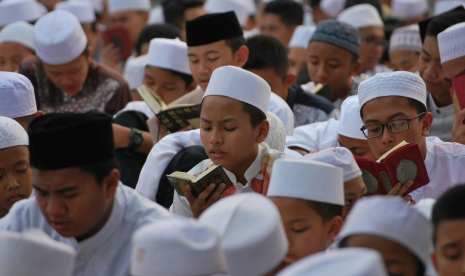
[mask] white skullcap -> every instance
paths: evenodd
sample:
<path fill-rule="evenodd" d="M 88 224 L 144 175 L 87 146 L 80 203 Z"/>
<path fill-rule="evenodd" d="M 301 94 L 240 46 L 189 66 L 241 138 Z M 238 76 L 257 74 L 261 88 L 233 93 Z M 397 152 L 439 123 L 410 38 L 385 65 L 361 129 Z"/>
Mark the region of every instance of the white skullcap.
<path fill-rule="evenodd" d="M 209 13 L 222 13 L 230 11 L 234 11 L 242 28 L 246 25 L 248 18 L 250 14 L 250 9 L 248 5 L 242 0 L 207 0 L 204 6 L 205 10 Z"/>
<path fill-rule="evenodd" d="M 284 152 L 285 148 L 286 138 L 286 130 L 284 125 L 280 118 L 276 115 L 269 111 L 267 113 L 267 118 L 269 122 L 270 127 L 268 135 L 264 142 L 272 149 L 279 150 L 277 151 Z"/>
<path fill-rule="evenodd" d="M 28 146 L 29 142 L 28 135 L 23 127 L 16 121 L 10 118 L 0 116 L 0 150 L 12 147 L 19 146 Z"/>
<path fill-rule="evenodd" d="M 128 83 L 131 90 L 132 90 L 136 89 L 142 85 L 143 85 L 143 81 L 148 57 L 147 55 L 143 55 L 135 58 L 129 59 L 126 63 L 126 65 L 124 71 L 124 77 Z"/>
<path fill-rule="evenodd" d="M 81 24 L 92 23 L 96 21 L 95 12 L 93 4 L 89 1 L 88 1 L 67 0 L 69 1 L 60 2 L 55 5 L 55 10 L 64 10 L 69 12 L 75 15 Z"/>
<path fill-rule="evenodd" d="M 156 24 L 164 24 L 165 22 L 163 6 L 159 5 L 150 11 L 150 14 L 148 22 L 149 25 Z"/>
<path fill-rule="evenodd" d="M 333 275 L 356 276 L 388 276 L 382 256 L 378 251 L 364 248 L 345 248 L 326 252 L 321 252 L 304 258 L 293 264 L 276 275 L 277 276 L 308 276 Z"/>
<path fill-rule="evenodd" d="M 344 100 L 341 106 L 341 111 L 340 120 L 338 126 L 338 134 L 351 138 L 361 140 L 367 140 L 360 129 L 363 127 L 363 122 L 360 116 L 360 108 L 358 96 L 354 95 L 349 97 Z"/>
<path fill-rule="evenodd" d="M 427 0 L 392 0 L 392 4 L 391 4 L 394 15 L 398 16 L 405 19 L 411 19 L 419 17 L 425 15 L 429 10 L 429 6 Z"/>
<path fill-rule="evenodd" d="M 111 14 L 119 12 L 128 11 L 150 11 L 151 7 L 151 4 L 150 0 L 108 0 L 108 12 Z"/>
<path fill-rule="evenodd" d="M 0 116 L 3 116 L 11 118 L 18 118 L 35 114 L 37 111 L 37 107 L 33 85 L 29 79 L 23 75 L 11 72 L 0 72 Z"/>
<path fill-rule="evenodd" d="M 288 197 L 339 205 L 344 206 L 344 192 L 343 169 L 325 163 L 304 159 L 278 159 L 273 165 L 271 177 L 267 197 Z"/>
<path fill-rule="evenodd" d="M 401 28 L 395 29 L 390 38 L 389 53 L 396 51 L 410 51 L 420 53 L 422 48 L 422 43 L 420 35 L 419 24 L 414 24 Z"/>
<path fill-rule="evenodd" d="M 257 6 L 256 8 L 255 1 L 253 0 L 239 0 L 242 1 L 247 5 L 247 8 L 249 15 L 255 15 L 257 11 Z"/>
<path fill-rule="evenodd" d="M 210 96 L 223 96 L 235 99 L 239 101 L 247 103 L 261 110 L 265 114 L 267 113 L 269 102 L 271 95 L 271 89 L 268 83 L 260 77 L 255 74 L 238 67 L 232 66 L 224 66 L 216 69 L 213 73 L 203 98 Z"/>
<path fill-rule="evenodd" d="M 289 42 L 288 48 L 298 48 L 307 49 L 309 44 L 309 42 L 316 28 L 312 26 L 305 26 L 301 25 L 296 28 L 291 39 L 290 44 Z"/>
<path fill-rule="evenodd" d="M 35 52 L 34 33 L 34 26 L 24 21 L 16 21 L 18 22 L 11 23 L 4 27 L 0 32 L 0 43 L 9 42 L 13 42 L 21 44 Z"/>
<path fill-rule="evenodd" d="M 340 13 L 337 19 L 342 22 L 352 25 L 356 28 L 360 28 L 372 26 L 379 26 L 384 27 L 384 24 L 382 20 L 380 15 L 377 10 L 373 5 L 369 4 L 359 4 L 346 9 Z"/>
<path fill-rule="evenodd" d="M 436 1 L 434 7 L 434 16 L 450 11 L 460 6 L 464 6 L 465 8 L 465 1 L 461 0 L 444 0 L 440 1 Z"/>
<path fill-rule="evenodd" d="M 336 18 L 340 12 L 344 10 L 344 5 L 345 7 L 346 0 L 321 0 L 320 5 L 320 9 L 326 14 L 332 18 Z"/>
<path fill-rule="evenodd" d="M 78 1 L 91 2 L 91 3 L 93 6 L 95 12 L 99 14 L 102 14 L 104 11 L 104 7 L 103 0 L 71 0 L 74 1 Z"/>
<path fill-rule="evenodd" d="M 227 272 L 227 267 L 226 260 L 222 249 L 220 245 L 220 240 L 219 236 L 214 229 L 192 219 L 179 219 L 169 219 L 146 225 L 137 230 L 132 239 L 131 270 L 131 275 L 146 276 L 190 276 L 209 275 Z M 172 257 L 175 257 L 178 261 L 174 261 Z"/>
<path fill-rule="evenodd" d="M 192 75 L 189 65 L 188 52 L 188 48 L 186 43 L 178 39 L 155 38 L 151 40 L 148 53 L 147 65 L 175 71 L 178 72 L 189 75 Z"/>
<path fill-rule="evenodd" d="M 343 169 L 343 182 L 349 182 L 363 175 L 354 158 L 353 154 L 347 148 L 341 147 L 334 147 L 332 148 L 324 149 L 317 152 L 305 155 L 303 158 L 328 164 L 338 167 Z"/>
<path fill-rule="evenodd" d="M 436 202 L 436 200 L 431 198 L 426 198 L 422 199 L 414 205 L 413 204 L 413 208 L 420 212 L 427 220 L 431 221 L 432 217 L 432 212 L 434 205 Z"/>
<path fill-rule="evenodd" d="M 199 218 L 200 222 L 207 224 L 214 228 L 220 234 L 221 244 L 225 253 L 229 269 L 228 271 L 231 276 L 258 276 L 266 274 L 282 263 L 288 250 L 288 242 L 278 209 L 268 198 L 256 193 L 245 193 L 230 196 L 220 200 L 207 209 Z"/>
<path fill-rule="evenodd" d="M 41 4 L 34 0 L 12 0 L 8 1 L 4 0 L 0 2 L 0 28 L 16 21 L 21 21 L 34 22 L 42 16 L 47 13 L 47 9 Z"/>
<path fill-rule="evenodd" d="M 416 100 L 421 103 L 426 107 L 426 87 L 424 81 L 417 75 L 413 73 L 402 71 L 396 71 L 398 72 L 383 73 L 379 73 L 374 76 L 360 83 L 358 91 L 358 96 L 361 108 L 363 108 L 364 104 L 374 99 L 382 97 L 393 96 L 397 96 L 409 98 Z"/>
<path fill-rule="evenodd" d="M 356 235 L 369 235 L 384 238 L 397 243 L 404 247 L 417 257 L 423 264 L 426 268 L 429 260 L 430 242 L 432 233 L 431 226 L 428 220 L 421 214 L 412 208 L 402 199 L 397 197 L 379 196 L 370 196 L 363 200 L 359 200 L 352 209 L 345 221 L 342 229 L 338 236 L 338 240 L 342 240 L 348 237 Z"/>
<path fill-rule="evenodd" d="M 465 40 L 465 22 L 461 22 L 463 23 L 456 24 L 439 33 L 437 37 L 440 55 L 441 63 L 444 63 L 448 61 L 456 59 L 460 57 L 465 56 L 465 46 L 464 48 Z"/>
<path fill-rule="evenodd" d="M 73 275 L 76 253 L 74 249 L 67 245 L 53 240 L 46 235 L 45 233 L 38 229 L 29 229 L 21 233 L 11 232 L 0 232 L 0 259 L 1 275 L 10 276 L 16 275 L 27 276 L 69 276 Z"/>
<path fill-rule="evenodd" d="M 53 65 L 59 65 L 69 63 L 81 55 L 87 46 L 87 39 L 79 21 L 72 13 L 62 10 L 58 10 L 49 13 L 39 19 L 35 25 L 34 32 L 37 56 L 45 63 Z"/>

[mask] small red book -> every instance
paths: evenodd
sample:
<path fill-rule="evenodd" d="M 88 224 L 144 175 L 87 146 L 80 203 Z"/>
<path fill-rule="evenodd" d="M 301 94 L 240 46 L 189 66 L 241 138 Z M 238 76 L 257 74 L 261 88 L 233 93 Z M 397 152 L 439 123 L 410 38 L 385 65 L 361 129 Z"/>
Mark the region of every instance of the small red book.
<path fill-rule="evenodd" d="M 123 27 L 113 27 L 107 29 L 103 34 L 104 44 L 105 46 L 111 43 L 117 48 L 119 48 L 121 52 L 121 60 L 126 60 L 132 55 L 133 51 L 133 46 L 130 39 L 130 35 L 127 29 Z"/>
<path fill-rule="evenodd" d="M 430 182 L 423 158 L 419 148 L 416 144 L 403 141 L 398 145 L 382 156 L 376 161 L 368 158 L 354 157 L 362 172 L 362 176 L 368 191 L 368 195 L 385 195 L 399 182 L 403 184 L 410 180 L 414 181 L 413 185 L 405 192 L 404 196 L 425 185 Z"/>
<path fill-rule="evenodd" d="M 455 77 L 450 81 L 452 81 L 452 85 L 450 91 L 451 96 L 456 112 L 460 111 L 465 108 L 465 72 L 464 72 Z"/>

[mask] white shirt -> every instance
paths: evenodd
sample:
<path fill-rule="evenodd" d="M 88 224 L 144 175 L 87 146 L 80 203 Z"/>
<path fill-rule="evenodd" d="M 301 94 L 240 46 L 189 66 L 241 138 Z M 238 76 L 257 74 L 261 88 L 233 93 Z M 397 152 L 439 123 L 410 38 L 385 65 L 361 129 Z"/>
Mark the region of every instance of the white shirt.
<path fill-rule="evenodd" d="M 433 121 L 430 128 L 429 132 L 431 136 L 437 136 L 442 140 L 449 143 L 452 139 L 452 129 L 455 118 L 455 112 L 453 104 L 443 107 L 437 107 L 437 106 L 431 94 L 429 92 L 427 98 L 427 103 L 428 111 L 433 114 Z"/>
<path fill-rule="evenodd" d="M 105 275 L 118 276 L 129 276 L 129 271 L 131 248 L 131 239 L 134 232 L 143 225 L 157 221 L 171 216 L 167 210 L 157 204 L 146 199 L 137 194 L 134 190 L 119 183 L 115 197 L 112 212 L 105 226 L 97 233 L 93 236 L 83 241 L 78 242 L 73 238 L 67 238 L 62 236 L 56 232 L 43 216 L 37 204 L 35 197 L 21 201 L 15 204 L 7 216 L 0 220 L 0 230 L 4 230 L 18 232 L 31 228 L 38 228 L 42 230 L 55 240 L 71 246 L 78 252 L 73 276 Z"/>
<path fill-rule="evenodd" d="M 129 102 L 122 110 L 121 109 L 118 113 L 114 115 L 114 119 L 115 118 L 120 114 L 123 112 L 130 111 L 137 111 L 142 113 L 148 117 L 149 118 L 151 118 L 155 116 L 154 112 L 152 110 L 145 101 L 131 101 L 133 102 Z"/>
<path fill-rule="evenodd" d="M 286 129 L 286 134 L 288 135 L 292 135 L 294 130 L 294 114 L 290 107 L 289 106 L 286 101 L 285 101 L 280 97 L 274 93 L 271 93 L 270 99 L 269 101 L 268 110 L 279 117 L 283 123 Z"/>

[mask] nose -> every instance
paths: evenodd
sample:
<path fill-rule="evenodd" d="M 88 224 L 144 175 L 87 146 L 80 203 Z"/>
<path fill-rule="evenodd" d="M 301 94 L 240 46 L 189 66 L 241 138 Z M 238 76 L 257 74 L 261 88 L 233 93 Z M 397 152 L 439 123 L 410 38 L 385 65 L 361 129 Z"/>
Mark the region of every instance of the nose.
<path fill-rule="evenodd" d="M 426 67 L 423 73 L 424 74 L 426 74 L 429 78 L 434 79 L 436 79 L 438 77 L 438 73 L 436 69 L 436 68 L 432 62 L 426 66 Z"/>
<path fill-rule="evenodd" d="M 210 138 L 210 144 L 221 144 L 223 143 L 223 139 L 221 134 L 220 131 L 216 130 L 212 130 Z"/>
<path fill-rule="evenodd" d="M 9 175 L 7 181 L 6 190 L 8 191 L 12 191 L 17 189 L 21 186 L 20 185 L 17 181 L 13 175 Z"/>
<path fill-rule="evenodd" d="M 66 209 L 63 203 L 57 198 L 52 195 L 47 199 L 47 204 L 46 209 L 45 209 L 48 215 L 53 218 L 64 214 L 66 211 Z"/>
<path fill-rule="evenodd" d="M 206 63 L 207 62 L 205 62 L 201 60 L 199 62 L 199 66 L 198 68 L 199 74 L 208 74 L 209 72 L 209 68 Z"/>
<path fill-rule="evenodd" d="M 318 66 L 317 71 L 316 78 L 317 76 L 316 80 L 318 83 L 322 83 L 322 84 L 327 82 L 328 76 L 328 75 L 324 67 L 325 66 Z"/>
<path fill-rule="evenodd" d="M 381 135 L 381 140 L 383 145 L 387 145 L 395 142 L 395 136 L 391 133 L 387 127 L 388 126 L 384 126 L 384 130 L 382 136 Z"/>

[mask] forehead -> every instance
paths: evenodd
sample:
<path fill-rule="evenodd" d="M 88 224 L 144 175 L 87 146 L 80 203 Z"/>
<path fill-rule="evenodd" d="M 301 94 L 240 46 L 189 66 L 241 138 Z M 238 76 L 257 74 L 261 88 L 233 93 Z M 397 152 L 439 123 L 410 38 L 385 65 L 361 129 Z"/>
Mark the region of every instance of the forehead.
<path fill-rule="evenodd" d="M 465 241 L 465 218 L 461 218 L 463 219 L 449 220 L 445 220 L 441 221 L 437 227 L 436 231 L 437 235 L 437 243 L 446 243 L 459 240 L 464 241 Z M 465 243 L 462 245 L 465 246 Z"/>
<path fill-rule="evenodd" d="M 384 38 L 385 34 L 384 32 L 384 28 L 380 26 L 367 26 L 369 27 L 364 27 L 359 29 L 363 37 L 367 37 L 372 36 L 379 38 Z"/>
<path fill-rule="evenodd" d="M 27 146 L 17 146 L 8 148 L 2 149 L 0 149 L 0 170 L 2 166 L 11 165 L 16 163 L 20 161 L 29 161 L 29 151 Z"/>
<path fill-rule="evenodd" d="M 394 51 L 389 54 L 391 61 L 395 61 L 400 62 L 407 60 L 408 61 L 413 61 L 416 59 L 418 59 L 418 53 L 412 51 L 404 50 L 400 50 L 398 51 Z"/>
<path fill-rule="evenodd" d="M 384 120 L 397 113 L 401 112 L 407 115 L 411 116 L 415 116 L 417 112 L 415 108 L 410 105 L 408 98 L 404 97 L 396 96 L 390 96 L 386 97 L 382 97 L 371 100 L 365 104 L 362 108 L 363 114 L 363 121 L 370 120 Z"/>
<path fill-rule="evenodd" d="M 438 58 L 439 58 L 439 52 L 438 43 L 436 38 L 432 36 L 426 36 L 426 37 L 423 43 L 423 49 L 427 51 L 427 53 L 433 57 Z"/>
<path fill-rule="evenodd" d="M 217 117 L 233 116 L 236 117 L 242 116 L 247 114 L 243 109 L 243 103 L 235 99 L 223 96 L 218 96 L 209 96 L 205 97 L 202 103 L 201 117 L 207 117 L 210 119 Z"/>
<path fill-rule="evenodd" d="M 317 41 L 311 41 L 307 50 L 307 54 L 310 56 L 318 57 L 319 58 L 336 59 L 341 60 L 350 59 L 352 54 L 348 51 L 339 47 L 325 42 Z"/>
<path fill-rule="evenodd" d="M 5 42 L 0 44 L 0 55 L 3 56 L 12 55 L 20 53 L 23 53 L 28 51 L 32 53 L 27 47 L 19 43 L 13 42 Z"/>
<path fill-rule="evenodd" d="M 74 167 L 72 168 L 68 168 L 56 170 L 45 171 L 39 170 L 35 168 L 32 169 L 33 175 L 33 183 L 38 187 L 45 190 L 52 189 L 50 190 L 56 189 L 67 186 L 76 185 L 81 187 L 87 184 L 93 184 L 98 185 L 94 177 L 88 173 L 84 172 L 78 167 Z"/>
<path fill-rule="evenodd" d="M 45 70 L 52 71 L 56 71 L 61 72 L 79 68 L 87 66 L 86 59 L 87 58 L 82 55 L 80 55 L 74 60 L 68 63 L 59 65 L 54 65 L 43 63 L 42 63 Z"/>
<path fill-rule="evenodd" d="M 170 70 L 152 66 L 147 66 L 145 69 L 145 74 L 150 77 L 158 80 L 165 83 L 168 82 L 180 83 L 184 80 L 179 76 L 174 73 Z"/>
<path fill-rule="evenodd" d="M 276 205 L 281 213 L 285 213 L 290 216 L 304 214 L 307 216 L 311 217 L 315 216 L 319 216 L 317 212 L 312 208 L 310 203 L 306 200 L 302 199 L 287 197 L 270 197 L 271 201 Z"/>
<path fill-rule="evenodd" d="M 281 20 L 279 16 L 279 15 L 272 13 L 264 13 L 263 20 L 264 22 L 262 23 L 271 24 L 277 24 L 284 25 L 284 24 Z"/>
<path fill-rule="evenodd" d="M 226 44 L 226 40 L 222 40 L 220 41 L 214 42 L 209 44 L 197 46 L 189 46 L 188 49 L 188 55 L 191 56 L 195 56 L 200 57 L 211 53 L 215 53 L 226 56 L 228 55 L 232 55 L 232 51 L 230 47 Z"/>
<path fill-rule="evenodd" d="M 138 12 L 136 11 L 120 11 L 122 12 L 117 12 L 110 14 L 109 15 L 110 20 L 117 20 L 123 18 L 133 17 L 138 15 Z"/>

